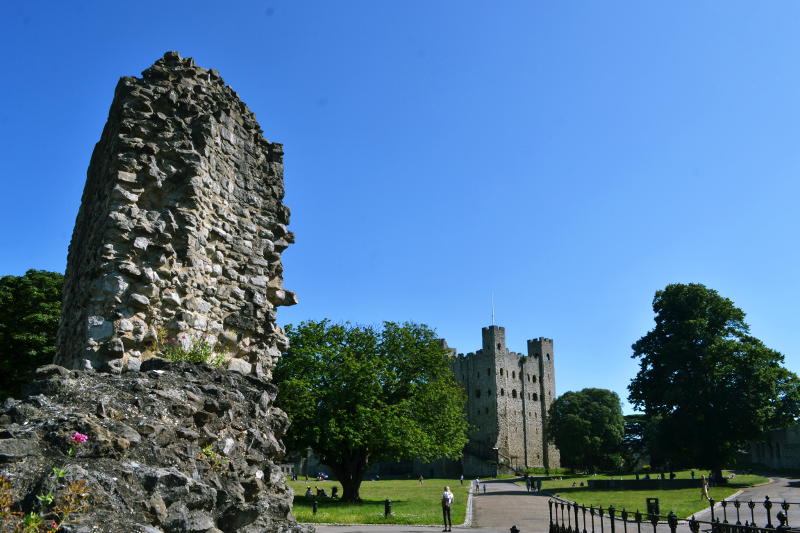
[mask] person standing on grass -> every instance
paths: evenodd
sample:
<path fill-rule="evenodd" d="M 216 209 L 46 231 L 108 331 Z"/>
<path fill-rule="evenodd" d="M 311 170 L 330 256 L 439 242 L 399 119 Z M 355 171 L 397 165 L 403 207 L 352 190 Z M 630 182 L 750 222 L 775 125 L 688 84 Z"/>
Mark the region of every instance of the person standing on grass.
<path fill-rule="evenodd" d="M 444 526 L 443 532 L 447 532 L 452 531 L 451 506 L 454 501 L 454 495 L 451 491 L 449 486 L 445 486 L 441 501 L 442 507 Z"/>
<path fill-rule="evenodd" d="M 464 481 L 464 477 L 463 473 L 460 477 L 460 483 L 462 486 Z"/>
<path fill-rule="evenodd" d="M 419 484 L 422 485 L 424 480 L 424 478 L 422 474 L 420 474 L 418 480 Z"/>
<path fill-rule="evenodd" d="M 701 499 L 709 500 L 710 498 L 708 492 L 708 486 L 709 486 L 708 482 L 705 477 L 706 476 L 701 476 Z"/>

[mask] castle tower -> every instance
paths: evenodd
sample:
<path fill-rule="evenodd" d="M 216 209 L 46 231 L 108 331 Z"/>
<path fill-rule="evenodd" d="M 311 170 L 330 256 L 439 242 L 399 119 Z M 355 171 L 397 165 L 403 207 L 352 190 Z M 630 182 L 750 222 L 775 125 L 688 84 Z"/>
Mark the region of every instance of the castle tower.
<path fill-rule="evenodd" d="M 537 362 L 539 378 L 539 397 L 543 431 L 546 435 L 547 414 L 551 405 L 555 398 L 555 380 L 554 359 L 553 340 L 542 337 L 527 341 L 529 359 Z M 560 466 L 560 455 L 555 445 L 543 442 L 543 466 L 552 468 Z"/>
<path fill-rule="evenodd" d="M 485 469 L 489 465 L 502 465 L 515 469 L 530 467 L 558 467 L 558 453 L 555 448 L 546 446 L 544 440 L 544 427 L 546 412 L 554 396 L 554 368 L 552 362 L 552 340 L 528 341 L 528 356 L 510 351 L 506 345 L 505 328 L 492 325 L 482 328 L 482 348 L 476 352 L 456 357 L 452 365 L 457 378 L 467 393 L 467 415 L 470 426 L 474 428 L 465 451 L 464 470 L 468 473 L 492 475 L 498 472 Z"/>

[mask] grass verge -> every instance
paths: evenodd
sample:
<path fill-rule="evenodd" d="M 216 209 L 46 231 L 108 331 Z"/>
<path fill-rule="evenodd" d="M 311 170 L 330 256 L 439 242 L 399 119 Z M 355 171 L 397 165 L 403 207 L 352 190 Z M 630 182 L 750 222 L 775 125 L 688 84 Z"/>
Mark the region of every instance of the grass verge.
<path fill-rule="evenodd" d="M 659 498 L 660 512 L 665 515 L 672 511 L 680 518 L 688 517 L 708 506 L 708 502 L 701 498 L 700 487 L 685 489 L 653 490 L 591 490 L 588 486 L 580 487 L 580 483 L 592 479 L 633 479 L 635 475 L 600 475 L 596 476 L 575 476 L 558 480 L 544 481 L 542 488 L 563 498 L 577 502 L 582 505 L 607 508 L 612 504 L 619 513 L 624 509 L 631 513 L 638 511 L 646 512 L 646 498 L 654 497 Z M 724 486 L 709 488 L 709 494 L 716 502 L 728 497 L 740 489 L 768 481 L 768 479 L 758 475 L 738 475 Z M 676 472 L 678 478 L 690 478 L 690 470 Z M 701 471 L 695 470 L 696 477 L 700 477 Z M 577 486 L 573 487 L 574 482 Z"/>
<path fill-rule="evenodd" d="M 343 488 L 335 481 L 289 481 L 288 485 L 295 491 L 293 513 L 298 521 L 312 523 L 385 524 L 414 524 L 425 525 L 442 523 L 442 515 L 440 501 L 444 486 L 448 484 L 455 495 L 455 501 L 451 510 L 453 523 L 458 524 L 464 523 L 469 482 L 465 479 L 464 486 L 460 485 L 457 479 L 425 479 L 421 486 L 417 480 L 397 480 L 363 481 L 360 489 L 361 503 L 343 503 L 337 500 L 319 499 L 318 511 L 316 515 L 312 514 L 312 501 L 303 497 L 308 485 L 315 494 L 315 488 L 324 489 L 330 495 L 333 487 L 338 486 L 340 496 Z M 384 502 L 387 498 L 392 501 L 392 515 L 384 518 Z"/>

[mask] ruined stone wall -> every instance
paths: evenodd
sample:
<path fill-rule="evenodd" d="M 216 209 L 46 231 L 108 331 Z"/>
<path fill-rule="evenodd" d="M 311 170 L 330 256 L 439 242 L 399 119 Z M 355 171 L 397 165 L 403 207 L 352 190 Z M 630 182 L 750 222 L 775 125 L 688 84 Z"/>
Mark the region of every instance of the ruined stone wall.
<path fill-rule="evenodd" d="M 273 362 L 286 347 L 286 340 L 275 322 L 277 306 L 297 303 L 294 294 L 283 289 L 281 253 L 294 239 L 287 227 L 290 212 L 283 204 L 283 146 L 265 140 L 253 114 L 214 70 L 206 70 L 170 51 L 138 77 L 122 77 L 118 84 L 105 129 L 94 151 L 68 255 L 62 319 L 58 336 L 56 364 L 71 368 L 91 368 L 114 371 L 138 367 L 142 359 L 157 353 L 156 343 L 171 339 L 186 348 L 203 341 L 226 355 L 228 367 L 269 378 Z"/>

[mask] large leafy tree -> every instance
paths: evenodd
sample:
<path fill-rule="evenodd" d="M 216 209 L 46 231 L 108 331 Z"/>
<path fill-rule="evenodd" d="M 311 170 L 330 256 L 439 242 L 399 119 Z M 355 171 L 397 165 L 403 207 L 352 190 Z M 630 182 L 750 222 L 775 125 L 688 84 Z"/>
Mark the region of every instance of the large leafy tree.
<path fill-rule="evenodd" d="M 63 274 L 39 270 L 29 270 L 22 276 L 5 276 L 0 279 L 0 398 L 18 395 L 22 386 L 32 380 L 36 367 L 52 362 L 55 352 L 55 343 L 61 311 Z"/>
<path fill-rule="evenodd" d="M 749 441 L 757 439 L 766 431 L 792 423 L 800 412 L 800 383 L 796 375 L 782 366 L 784 357 L 751 335 L 743 311 L 715 291 L 700 284 L 672 284 L 657 292 L 653 301 L 656 326 L 633 345 L 633 358 L 640 358 L 640 370 L 629 385 L 629 399 L 634 407 L 659 421 L 656 431 L 660 451 L 673 466 L 690 465 L 710 468 L 719 474 L 722 467 L 732 462 L 737 451 Z"/>
<path fill-rule="evenodd" d="M 602 469 L 611 469 L 620 466 L 624 427 L 624 423 L 619 396 L 614 392 L 606 389 L 586 388 L 580 391 L 564 393 L 555 400 L 549 409 L 548 428 L 548 438 L 559 447 L 562 464 L 575 468 L 598 467 Z"/>
<path fill-rule="evenodd" d="M 459 458 L 466 441 L 465 395 L 455 380 L 445 351 L 427 326 L 409 323 L 384 322 L 382 329 L 345 324 L 336 324 L 325 320 L 304 322 L 286 327 L 291 347 L 277 364 L 274 377 L 279 386 L 278 405 L 288 413 L 292 423 L 284 440 L 290 449 L 312 448 L 324 464 L 330 466 L 343 488 L 343 501 L 358 501 L 361 480 L 369 465 L 376 461 L 409 458 L 432 460 L 443 457 Z"/>

